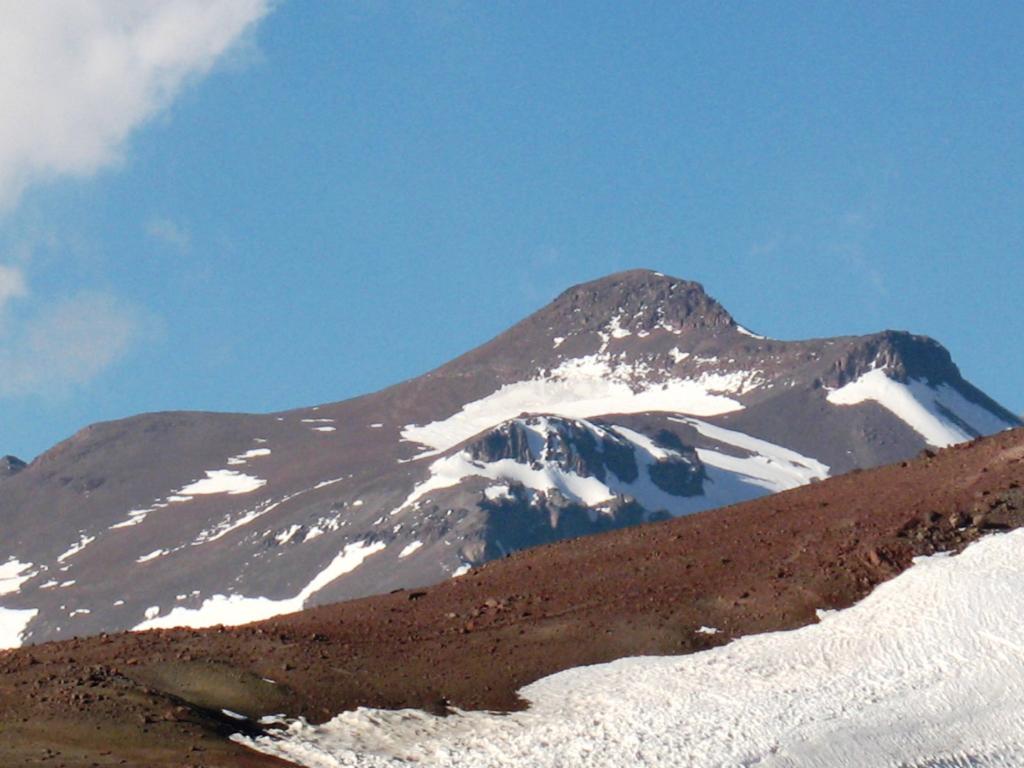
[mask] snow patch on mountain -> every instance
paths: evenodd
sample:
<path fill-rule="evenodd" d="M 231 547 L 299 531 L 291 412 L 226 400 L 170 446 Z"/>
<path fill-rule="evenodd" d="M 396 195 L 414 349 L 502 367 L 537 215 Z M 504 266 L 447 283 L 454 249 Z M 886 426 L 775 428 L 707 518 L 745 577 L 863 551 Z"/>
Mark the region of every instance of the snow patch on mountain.
<path fill-rule="evenodd" d="M 1015 426 L 1006 422 L 983 407 L 966 399 L 957 390 L 945 383 L 932 387 L 922 380 L 910 379 L 905 383 L 890 378 L 883 368 L 874 368 L 853 381 L 828 393 L 827 400 L 835 405 L 853 405 L 869 401 L 876 402 L 902 420 L 933 446 L 944 447 L 968 440 L 978 435 L 991 434 Z"/>
<path fill-rule="evenodd" d="M 398 555 L 399 559 L 409 556 L 422 547 L 422 541 L 416 540 L 405 546 Z"/>
<path fill-rule="evenodd" d="M 583 418 L 612 413 L 637 413 L 663 411 L 709 416 L 741 410 L 744 406 L 728 394 L 741 394 L 758 385 L 758 372 L 734 372 L 726 374 L 703 372 L 698 380 L 670 379 L 663 382 L 651 382 L 647 377 L 650 372 L 644 363 L 625 365 L 606 354 L 597 354 L 565 361 L 546 375 L 505 385 L 484 398 L 468 403 L 450 417 L 423 425 L 406 424 L 401 433 L 403 439 L 425 446 L 430 449 L 417 455 L 417 459 L 438 455 L 479 433 L 526 412 L 553 414 L 570 418 Z"/>
<path fill-rule="evenodd" d="M 0 607 L 0 650 L 20 647 L 23 641 L 23 635 L 28 625 L 38 613 L 38 609 L 15 609 Z"/>
<path fill-rule="evenodd" d="M 737 324 L 735 327 L 739 333 L 758 340 L 767 340 L 767 337 L 753 332 L 741 325 Z"/>
<path fill-rule="evenodd" d="M 675 364 L 678 364 L 690 357 L 690 353 L 680 351 L 678 347 L 674 347 L 669 351 L 669 355 Z"/>
<path fill-rule="evenodd" d="M 205 600 L 199 608 L 176 607 L 163 617 L 158 615 L 159 609 L 133 628 L 137 630 L 178 627 L 202 628 L 222 624 L 230 626 L 252 622 L 302 610 L 306 600 L 338 578 L 356 569 L 369 556 L 385 548 L 385 543 L 360 541 L 349 544 L 294 597 L 278 600 L 262 597 L 216 594 Z"/>
<path fill-rule="evenodd" d="M 697 448 L 698 457 L 707 465 L 749 478 L 748 482 L 759 485 L 772 492 L 791 489 L 829 476 L 830 467 L 817 460 L 770 442 L 752 437 L 744 433 L 726 429 L 697 419 L 677 416 L 669 420 L 691 426 L 704 436 L 716 442 L 750 452 L 751 456 L 739 457 L 706 448 Z"/>
<path fill-rule="evenodd" d="M 175 495 L 188 496 L 224 493 L 234 495 L 252 492 L 266 485 L 266 480 L 246 474 L 236 470 L 222 469 L 218 470 L 207 470 L 205 478 L 197 480 L 181 488 Z"/>
<path fill-rule="evenodd" d="M 533 683 L 520 692 L 531 708 L 506 715 L 463 711 L 441 718 L 415 710 L 356 709 L 317 727 L 298 720 L 277 734 L 253 739 L 238 735 L 236 741 L 305 766 L 391 766 L 408 762 L 435 767 L 472 766 L 482 768 L 530 767 L 695 766 L 757 765 L 762 768 L 848 768 L 864 766 L 1012 766 L 1024 762 L 1024 530 L 985 538 L 954 557 L 925 558 L 851 608 L 828 615 L 818 624 L 792 631 L 749 636 L 722 647 L 683 657 L 643 657 L 569 670 Z"/>
<path fill-rule="evenodd" d="M 277 508 L 284 500 L 274 502 L 268 499 L 253 508 L 246 511 L 240 516 L 236 518 L 231 515 L 227 515 L 216 525 L 201 531 L 191 542 L 192 546 L 196 546 L 215 541 L 242 527 L 246 526 Z"/>
<path fill-rule="evenodd" d="M 0 595 L 6 595 L 18 592 L 22 584 L 36 575 L 32 563 L 23 563 L 13 557 L 6 562 L 0 565 Z"/>
<path fill-rule="evenodd" d="M 131 527 L 142 523 L 145 519 L 155 508 L 147 508 L 145 509 L 134 509 L 129 511 L 126 519 L 110 526 L 108 530 L 113 530 L 121 528 Z"/>
<path fill-rule="evenodd" d="M 73 544 L 65 551 L 57 556 L 57 562 L 62 563 L 80 553 L 91 543 L 96 540 L 96 536 L 88 536 L 82 532 L 78 541 Z"/>
<path fill-rule="evenodd" d="M 620 339 L 628 337 L 632 335 L 632 331 L 622 325 L 622 316 L 621 313 L 613 317 L 606 326 L 611 337 L 616 339 Z"/>
<path fill-rule="evenodd" d="M 178 504 L 191 501 L 195 495 L 208 495 L 224 493 L 230 495 L 238 495 L 252 492 L 266 485 L 267 480 L 230 469 L 205 470 L 206 477 L 194 481 L 158 500 L 148 507 L 130 510 L 126 519 L 109 526 L 109 531 L 139 525 L 152 513 L 160 509 L 165 509 L 171 504 Z M 227 462 L 230 466 L 246 463 L 248 459 L 270 455 L 270 449 L 253 449 L 240 455 L 228 458 Z"/>
<path fill-rule="evenodd" d="M 494 501 L 512 498 L 510 486 L 506 484 L 488 486 L 484 491 L 485 498 L 486 498 L 490 501 Z"/>
<path fill-rule="evenodd" d="M 271 454 L 271 449 L 265 448 L 257 448 L 255 449 L 251 449 L 239 455 L 228 458 L 227 463 L 229 465 L 237 465 L 246 464 L 249 459 L 266 456 Z"/>
<path fill-rule="evenodd" d="M 460 453 L 434 462 L 430 468 L 430 478 L 415 488 L 401 508 L 408 507 L 434 491 L 455 486 L 468 477 L 477 476 L 505 482 L 515 482 L 533 490 L 544 492 L 558 491 L 568 499 L 589 506 L 595 506 L 614 498 L 616 493 L 595 477 L 584 477 L 549 464 L 538 470 L 509 458 L 487 463 L 472 460 L 466 453 Z"/>

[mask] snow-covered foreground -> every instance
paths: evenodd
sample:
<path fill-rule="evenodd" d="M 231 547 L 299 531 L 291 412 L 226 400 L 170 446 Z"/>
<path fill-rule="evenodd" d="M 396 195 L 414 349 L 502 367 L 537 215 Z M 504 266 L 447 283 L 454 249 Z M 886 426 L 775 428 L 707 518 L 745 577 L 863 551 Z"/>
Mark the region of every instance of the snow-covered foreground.
<path fill-rule="evenodd" d="M 849 610 L 826 615 L 819 624 L 794 631 L 743 638 L 721 648 L 683 657 L 636 658 L 563 672 L 527 686 L 521 693 L 532 703 L 528 711 L 512 714 L 464 713 L 441 719 L 415 711 L 361 710 L 341 715 L 320 727 L 293 722 L 280 737 L 238 741 L 309 767 L 398 765 L 407 761 L 434 766 L 823 766 L 905 766 L 909 768 L 1024 765 L 1024 530 L 986 538 L 958 556 L 926 558 Z"/>

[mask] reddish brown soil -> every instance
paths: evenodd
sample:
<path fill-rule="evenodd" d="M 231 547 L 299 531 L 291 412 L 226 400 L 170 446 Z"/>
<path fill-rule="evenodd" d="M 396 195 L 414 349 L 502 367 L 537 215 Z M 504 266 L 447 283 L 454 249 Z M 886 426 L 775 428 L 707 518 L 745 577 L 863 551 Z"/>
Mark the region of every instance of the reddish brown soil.
<path fill-rule="evenodd" d="M 690 653 L 746 634 L 797 627 L 815 621 L 815 609 L 846 607 L 908 566 L 915 555 L 959 549 L 983 534 L 1024 524 L 1024 429 L 927 455 L 913 462 L 852 474 L 735 507 L 522 552 L 435 587 L 338 604 L 237 629 L 176 630 L 106 636 L 21 649 L 0 656 L 0 765 L 268 766 L 281 764 L 243 751 L 222 739 L 239 724 L 220 713 L 222 707 L 254 717 L 277 711 L 321 721 L 354 706 L 507 709 L 521 706 L 515 690 L 532 681 L 565 668 L 633 655 Z M 715 637 L 695 633 L 704 624 L 724 631 Z"/>

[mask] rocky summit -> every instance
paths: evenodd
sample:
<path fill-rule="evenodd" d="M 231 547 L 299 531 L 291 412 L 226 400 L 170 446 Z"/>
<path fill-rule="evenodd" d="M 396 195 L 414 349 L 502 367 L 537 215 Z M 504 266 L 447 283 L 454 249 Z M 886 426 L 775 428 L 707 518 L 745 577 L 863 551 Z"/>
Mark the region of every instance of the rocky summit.
<path fill-rule="evenodd" d="M 742 326 L 698 284 L 641 269 L 575 286 L 498 337 L 425 375 L 360 398 L 273 414 L 153 413 L 90 426 L 25 465 L 8 456 L 0 467 L 0 647 L 124 629 L 243 623 L 338 600 L 436 583 L 486 561 L 539 544 L 723 506 L 1018 426 L 1020 420 L 965 380 L 945 349 L 934 340 L 900 331 L 805 341 L 783 341 L 763 337 Z"/>
<path fill-rule="evenodd" d="M 11 455 L 6 455 L 0 458 L 0 480 L 13 475 L 25 468 L 26 464 L 23 460 Z"/>

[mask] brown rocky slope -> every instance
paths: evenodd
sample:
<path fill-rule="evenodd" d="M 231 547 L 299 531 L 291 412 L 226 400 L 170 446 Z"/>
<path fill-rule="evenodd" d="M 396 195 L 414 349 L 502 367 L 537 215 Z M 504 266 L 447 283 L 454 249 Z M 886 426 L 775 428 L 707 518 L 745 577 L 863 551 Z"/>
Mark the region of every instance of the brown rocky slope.
<path fill-rule="evenodd" d="M 746 634 L 797 627 L 815 621 L 816 609 L 846 607 L 908 566 L 915 555 L 959 549 L 984 534 L 1017 527 L 1024 521 L 1024 430 L 1015 430 L 922 456 L 913 461 L 847 475 L 741 505 L 525 551 L 434 587 L 326 606 L 242 628 L 118 634 L 30 647 L 0 654 L 0 765 L 271 766 L 281 762 L 248 752 L 224 739 L 266 713 L 284 713 L 320 721 L 354 706 L 507 709 L 521 706 L 515 690 L 536 679 L 566 668 L 630 655 L 690 653 Z M 723 630 L 715 637 L 695 632 L 703 624 Z M 221 711 L 225 709 L 250 717 L 242 722 Z"/>

